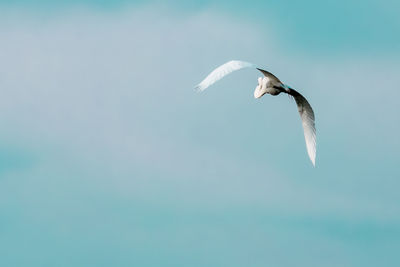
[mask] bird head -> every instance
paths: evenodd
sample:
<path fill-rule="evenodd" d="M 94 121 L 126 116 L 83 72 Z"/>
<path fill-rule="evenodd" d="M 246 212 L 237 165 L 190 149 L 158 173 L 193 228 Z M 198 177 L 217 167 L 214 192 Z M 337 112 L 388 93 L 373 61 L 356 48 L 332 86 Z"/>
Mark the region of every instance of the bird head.
<path fill-rule="evenodd" d="M 258 84 L 256 88 L 255 87 L 254 96 L 255 98 L 259 98 L 263 96 L 267 91 L 267 86 L 268 78 L 264 77 L 265 78 L 259 77 L 258 80 Z"/>

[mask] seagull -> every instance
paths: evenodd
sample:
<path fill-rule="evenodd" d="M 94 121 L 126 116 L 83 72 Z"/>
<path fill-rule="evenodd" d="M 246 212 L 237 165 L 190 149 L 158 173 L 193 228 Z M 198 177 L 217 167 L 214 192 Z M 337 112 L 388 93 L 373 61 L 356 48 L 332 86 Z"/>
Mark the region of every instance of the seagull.
<path fill-rule="evenodd" d="M 293 97 L 297 105 L 302 123 L 308 155 L 314 167 L 315 167 L 316 148 L 316 137 L 315 118 L 313 110 L 308 101 L 298 92 L 289 86 L 280 81 L 275 75 L 263 69 L 259 68 L 254 64 L 248 62 L 236 60 L 232 60 L 220 66 L 211 72 L 203 81 L 198 84 L 195 88 L 199 92 L 203 91 L 210 86 L 227 75 L 235 71 L 245 68 L 254 68 L 260 71 L 265 77 L 258 77 L 258 84 L 254 92 L 254 97 L 259 98 L 266 94 L 274 95 L 275 96 L 281 93 L 285 93 Z"/>

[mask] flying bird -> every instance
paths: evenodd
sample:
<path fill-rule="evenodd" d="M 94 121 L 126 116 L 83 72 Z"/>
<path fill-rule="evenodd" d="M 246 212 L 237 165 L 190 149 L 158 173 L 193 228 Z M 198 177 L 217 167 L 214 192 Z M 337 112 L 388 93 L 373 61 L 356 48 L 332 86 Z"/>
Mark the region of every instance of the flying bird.
<path fill-rule="evenodd" d="M 196 90 L 203 91 L 210 86 L 227 75 L 235 71 L 245 68 L 254 68 L 260 71 L 265 77 L 258 77 L 258 84 L 254 92 L 254 97 L 259 98 L 266 94 L 274 95 L 275 96 L 281 93 L 285 93 L 293 97 L 297 105 L 302 122 L 308 155 L 314 167 L 315 166 L 316 148 L 316 137 L 315 118 L 313 110 L 311 106 L 305 98 L 298 92 L 289 86 L 280 81 L 275 75 L 263 69 L 259 68 L 254 64 L 247 62 L 235 60 L 232 60 L 220 66 L 214 70 L 200 83 L 195 88 Z"/>

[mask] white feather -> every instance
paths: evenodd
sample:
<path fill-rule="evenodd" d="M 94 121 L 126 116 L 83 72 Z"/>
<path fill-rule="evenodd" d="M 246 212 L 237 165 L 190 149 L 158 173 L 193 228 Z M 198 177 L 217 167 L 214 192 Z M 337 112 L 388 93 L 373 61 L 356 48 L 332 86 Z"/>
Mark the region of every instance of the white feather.
<path fill-rule="evenodd" d="M 311 106 L 305 98 L 300 94 L 293 96 L 296 102 L 298 109 L 302 122 L 307 150 L 310 159 L 315 167 L 316 147 L 316 137 L 315 118 L 314 113 Z"/>
<path fill-rule="evenodd" d="M 235 60 L 232 60 L 220 66 L 214 70 L 200 83 L 195 87 L 196 90 L 201 91 L 205 90 L 205 89 L 224 77 L 225 76 L 235 71 L 245 68 L 256 67 L 254 64 L 247 62 Z"/>

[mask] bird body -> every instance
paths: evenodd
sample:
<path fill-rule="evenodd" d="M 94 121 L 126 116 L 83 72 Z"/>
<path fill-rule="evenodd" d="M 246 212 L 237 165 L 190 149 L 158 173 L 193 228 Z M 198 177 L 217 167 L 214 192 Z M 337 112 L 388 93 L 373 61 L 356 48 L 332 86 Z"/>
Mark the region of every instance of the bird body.
<path fill-rule="evenodd" d="M 234 71 L 245 68 L 255 68 L 264 74 L 264 77 L 258 77 L 258 84 L 254 91 L 254 97 L 259 98 L 266 94 L 274 95 L 275 96 L 281 93 L 286 93 L 293 97 L 297 105 L 302 122 L 306 144 L 308 154 L 312 163 L 315 167 L 316 147 L 316 139 L 315 118 L 313 110 L 307 100 L 298 92 L 282 82 L 273 74 L 265 70 L 256 67 L 256 65 L 251 63 L 236 60 L 232 60 L 220 66 L 213 71 L 200 83 L 194 88 L 201 92 L 220 79 Z"/>
<path fill-rule="evenodd" d="M 281 84 L 274 81 L 266 77 L 259 77 L 258 79 L 258 83 L 259 83 L 254 92 L 254 96 L 255 98 L 259 98 L 263 96 L 265 94 L 278 95 L 282 92 L 285 91 L 285 87 Z"/>

